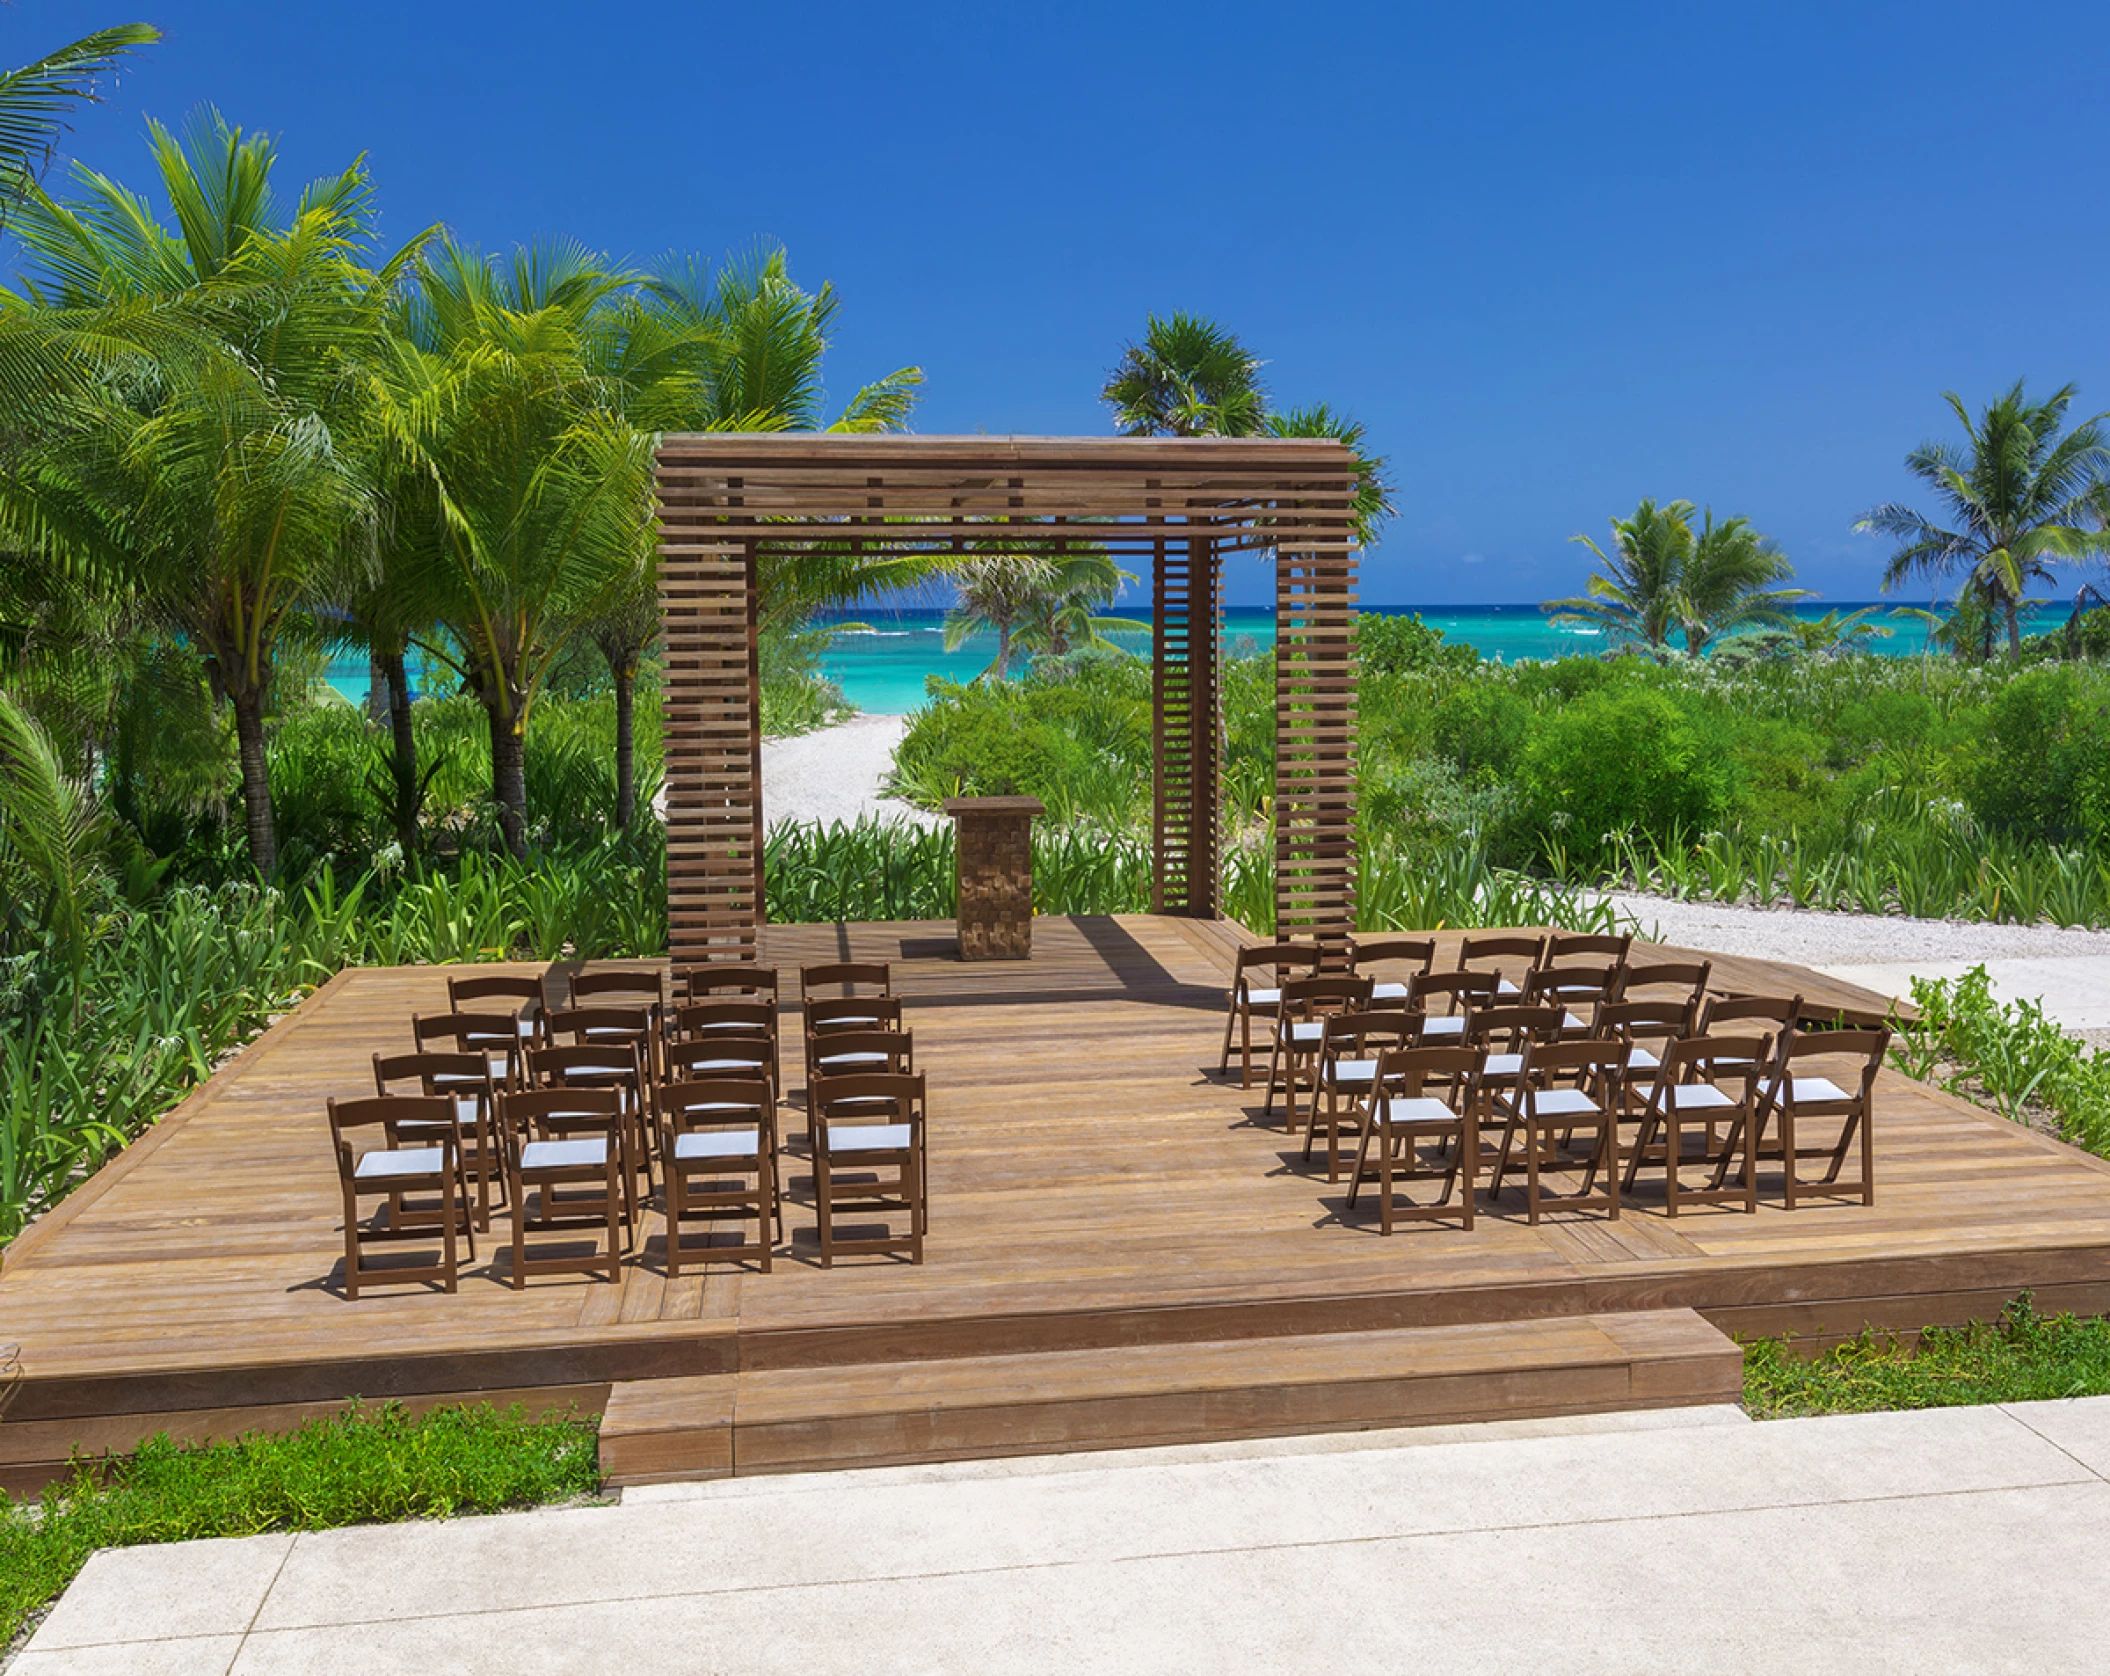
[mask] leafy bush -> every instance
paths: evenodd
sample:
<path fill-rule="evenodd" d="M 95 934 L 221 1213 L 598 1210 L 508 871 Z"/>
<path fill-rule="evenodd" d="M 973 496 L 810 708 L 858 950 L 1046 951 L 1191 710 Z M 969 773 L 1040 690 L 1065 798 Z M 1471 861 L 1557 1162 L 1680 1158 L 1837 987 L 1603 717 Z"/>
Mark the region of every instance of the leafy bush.
<path fill-rule="evenodd" d="M 1715 824 L 1731 806 L 1737 789 L 1734 764 L 1722 741 L 1664 692 L 1632 690 L 1592 692 L 1544 719 L 1525 748 L 1519 770 L 1527 806 L 1551 840 L 1578 854 L 1605 853 L 1620 833 L 1631 829 L 1658 839 L 1701 832 Z"/>
<path fill-rule="evenodd" d="M 1988 972 L 1981 964 L 1956 981 L 1913 979 L 1913 1000 L 1921 1018 L 1900 1040 L 1895 1054 L 1902 1068 L 1922 1080 L 1934 1080 L 2019 1122 L 2041 1113 L 2062 1136 L 2100 1155 L 2110 1156 L 2110 1053 L 2090 1050 L 2068 1034 L 2032 1000 L 2006 1005 L 1993 998 Z"/>
<path fill-rule="evenodd" d="M 1477 650 L 1466 644 L 1446 644 L 1442 631 L 1426 625 L 1417 613 L 1360 616 L 1357 629 L 1357 654 L 1362 672 L 1373 676 L 1433 669 L 1469 670 L 1480 661 Z"/>
<path fill-rule="evenodd" d="M 287 1435 L 253 1434 L 235 1441 L 189 1445 L 156 1436 L 132 1455 L 98 1463 L 78 1462 L 71 1478 L 48 1489 L 37 1504 L 0 1502 L 0 1648 L 5 1646 L 29 1614 L 61 1593 L 96 1549 L 499 1511 L 597 1494 L 600 1486 L 595 1426 L 571 1419 L 530 1419 L 517 1407 L 500 1412 L 491 1406 L 440 1408 L 414 1419 L 398 1403 L 365 1410 L 355 1404 L 342 1415 L 311 1421 Z"/>
<path fill-rule="evenodd" d="M 2073 670 L 2061 667 L 2029 670 L 2009 682 L 1991 702 L 1983 742 L 1968 778 L 1968 798 L 1981 821 L 2047 841 L 2110 839 L 2110 710 L 2099 687 Z"/>
<path fill-rule="evenodd" d="M 1459 686 L 1438 704 L 1429 721 L 1431 743 L 1464 774 L 1496 778 L 1508 777 L 1532 732 L 1534 719 L 1530 705 L 1512 689 L 1482 685 Z"/>

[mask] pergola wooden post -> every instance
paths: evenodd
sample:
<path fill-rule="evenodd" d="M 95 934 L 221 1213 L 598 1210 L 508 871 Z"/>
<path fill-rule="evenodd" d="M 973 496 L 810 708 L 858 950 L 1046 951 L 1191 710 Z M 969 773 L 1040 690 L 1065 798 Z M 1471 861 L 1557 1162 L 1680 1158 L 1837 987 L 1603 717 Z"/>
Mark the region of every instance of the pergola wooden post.
<path fill-rule="evenodd" d="M 662 600 L 665 621 L 669 927 L 675 974 L 712 961 L 754 959 L 764 916 L 756 581 L 760 551 L 822 544 L 888 551 L 946 548 L 997 536 L 1089 544 L 1153 565 L 1154 912 L 1201 917 L 1220 914 L 1219 763 L 1222 565 L 1230 552 L 1266 551 L 1277 563 L 1275 898 L 1277 930 L 1339 945 L 1355 926 L 1354 457 L 1329 439 L 1083 439 L 708 433 L 665 437 L 657 459 Z"/>

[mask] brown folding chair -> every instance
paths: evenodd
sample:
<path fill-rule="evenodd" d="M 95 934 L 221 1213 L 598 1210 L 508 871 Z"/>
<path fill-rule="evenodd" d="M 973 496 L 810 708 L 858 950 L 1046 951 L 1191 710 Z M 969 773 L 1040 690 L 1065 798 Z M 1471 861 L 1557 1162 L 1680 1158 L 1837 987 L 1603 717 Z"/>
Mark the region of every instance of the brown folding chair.
<path fill-rule="evenodd" d="M 1681 1203 L 1737 1203 L 1748 1212 L 1756 1212 L 1755 1122 L 1763 1067 L 1773 1059 L 1772 1037 L 1685 1037 L 1665 1044 L 1658 1063 L 1647 1070 L 1653 1082 L 1629 1081 L 1628 1100 L 1639 1107 L 1640 1129 L 1629 1158 L 1624 1184 L 1631 1192 L 1644 1162 L 1663 1162 L 1667 1213 L 1675 1217 Z M 1684 1187 L 1681 1170 L 1691 1164 L 1715 1167 L 1706 1189 Z M 1745 1067 L 1740 1079 L 1701 1074 L 1718 1055 Z M 1740 1155 L 1743 1169 L 1735 1187 L 1723 1185 Z"/>
<path fill-rule="evenodd" d="M 1559 1006 L 1564 1012 L 1564 1033 L 1572 1037 L 1584 1037 L 1595 1033 L 1594 1022 L 1598 1010 L 1619 990 L 1623 969 L 1616 966 L 1572 967 L 1540 967 L 1525 975 L 1519 1003 L 1528 1006 Z"/>
<path fill-rule="evenodd" d="M 1601 1039 L 1626 1042 L 1630 1047 L 1628 1095 L 1635 1097 L 1635 1079 L 1658 1072 L 1662 1054 L 1671 1043 L 1694 1035 L 1694 1006 L 1689 1002 L 1635 1001 L 1607 1002 L 1595 1011 L 1592 1033 Z"/>
<path fill-rule="evenodd" d="M 1523 1071 L 1523 1049 L 1530 1044 L 1546 1045 L 1560 1040 L 1566 1031 L 1566 1011 L 1558 1006 L 1526 1006 L 1510 1003 L 1479 1008 L 1468 1015 L 1461 1045 L 1481 1051 L 1485 1056 L 1481 1067 L 1480 1084 L 1483 1097 L 1521 1086 Z M 1490 1114 L 1483 1108 L 1483 1123 Z"/>
<path fill-rule="evenodd" d="M 1350 940 L 1350 972 L 1373 977 L 1373 1005 L 1379 1008 L 1404 1005 L 1409 998 L 1413 981 L 1430 974 L 1436 950 L 1434 938 L 1387 937 L 1368 940 Z"/>
<path fill-rule="evenodd" d="M 779 1004 L 779 976 L 777 968 L 745 963 L 706 963 L 690 969 L 685 980 L 685 998 L 692 1003 L 719 1000 L 762 1000 L 774 1007 Z"/>
<path fill-rule="evenodd" d="M 1494 1005 L 1503 987 L 1500 971 L 1463 970 L 1428 974 L 1410 981 L 1406 1006 L 1418 1020 L 1417 1045 L 1462 1045 L 1468 1015 L 1477 1008 Z"/>
<path fill-rule="evenodd" d="M 1234 1031 L 1239 1035 L 1241 1060 L 1241 1088 L 1250 1088 L 1252 1061 L 1251 1026 L 1255 1013 L 1272 1016 L 1281 1000 L 1281 985 L 1290 973 L 1317 974 L 1322 954 L 1316 943 L 1278 942 L 1240 948 L 1235 955 L 1232 987 L 1225 993 L 1228 1007 L 1219 1072 L 1227 1071 Z M 1255 983 L 1257 973 L 1267 973 L 1272 983 Z"/>
<path fill-rule="evenodd" d="M 475 1254 L 471 1212 L 458 1170 L 452 1099 L 440 1096 L 394 1094 L 325 1102 L 342 1195 L 345 1239 L 345 1285 L 347 1300 L 357 1300 L 362 1283 L 439 1282 L 449 1294 L 457 1290 L 457 1233 L 466 1235 L 472 1260 Z M 366 1264 L 363 1253 L 371 1243 L 412 1240 L 430 1244 L 437 1238 L 442 1251 L 438 1260 L 426 1265 Z M 432 1194 L 434 1208 L 413 1220 L 402 1209 L 407 1194 Z M 362 1225 L 359 1202 L 363 1198 L 386 1198 L 387 1206 L 376 1208 L 377 1225 Z M 364 1131 L 379 1131 L 379 1143 L 361 1150 L 354 1141 Z"/>
<path fill-rule="evenodd" d="M 449 976 L 447 980 L 450 1010 L 457 1013 L 496 1011 L 488 1003 L 497 1002 L 515 1014 L 520 1039 L 527 1043 L 537 1039 L 542 996 L 541 977 L 517 974 L 473 973 L 465 976 Z"/>
<path fill-rule="evenodd" d="M 809 1078 L 884 1072 L 913 1075 L 913 1032 L 891 1030 L 847 1030 L 830 1032 L 814 1038 L 814 1058 L 809 1065 Z"/>
<path fill-rule="evenodd" d="M 1712 973 L 1712 961 L 1695 962 L 1658 962 L 1626 965 L 1617 1001 L 1683 1000 L 1691 1007 L 1697 1024 L 1697 1013 L 1705 998 Z"/>
<path fill-rule="evenodd" d="M 1565 962 L 1583 960 L 1622 966 L 1628 963 L 1634 938 L 1632 932 L 1621 934 L 1594 934 L 1556 931 L 1547 935 L 1543 957 L 1538 964 L 1550 966 Z"/>
<path fill-rule="evenodd" d="M 771 1075 L 773 1086 L 782 1087 L 778 1009 L 772 1000 L 719 998 L 691 1002 L 674 1008 L 663 1016 L 663 1041 L 671 1044 L 717 1037 L 727 1039 L 767 1039 L 772 1045 Z"/>
<path fill-rule="evenodd" d="M 1286 979 L 1277 1006 L 1264 1115 L 1271 1115 L 1276 1088 L 1283 1088 L 1286 1102 L 1286 1133 L 1295 1134 L 1298 1123 L 1298 1087 L 1311 1086 L 1316 1099 L 1316 1061 L 1323 1040 L 1326 1017 L 1336 1013 L 1369 1011 L 1373 979 L 1345 974 Z"/>
<path fill-rule="evenodd" d="M 1790 1032 L 1778 1049 L 1767 1079 L 1756 1124 L 1758 1157 L 1782 1159 L 1785 1208 L 1796 1209 L 1799 1196 L 1813 1192 L 1825 1198 L 1857 1193 L 1863 1206 L 1874 1204 L 1873 1100 L 1875 1084 L 1887 1054 L 1892 1032 L 1882 1028 Z M 1836 1120 L 1840 1126 L 1834 1146 L 1805 1146 L 1796 1131 L 1799 1123 Z M 1806 1061 L 1847 1057 L 1858 1061 L 1843 1085 L 1826 1075 L 1800 1072 Z M 1803 1160 L 1828 1159 L 1826 1173 L 1815 1183 L 1801 1180 L 1797 1167 Z M 1857 1138 L 1860 1152 L 1860 1179 L 1842 1182 L 1837 1178 Z M 1768 1125 L 1778 1120 L 1779 1151 L 1767 1152 L 1764 1143 Z"/>
<path fill-rule="evenodd" d="M 928 1123 L 924 1076 L 886 1073 L 821 1077 L 812 1086 L 813 1165 L 822 1267 L 832 1267 L 836 1255 L 905 1254 L 920 1265 L 928 1217 L 925 1131 Z M 835 1219 L 845 1207 L 860 1213 L 906 1213 L 909 1223 L 907 1234 L 895 1235 L 890 1222 L 884 1233 L 839 1237 Z"/>
<path fill-rule="evenodd" d="M 1526 1039 L 1521 1048 L 1521 1067 L 1513 1086 L 1491 1092 L 1492 1107 L 1505 1124 L 1489 1189 L 1490 1203 L 1498 1197 L 1519 1135 L 1523 1141 L 1528 1221 L 1536 1226 L 1546 1203 L 1570 1210 L 1605 1210 L 1613 1221 L 1619 1218 L 1621 1191 L 1619 1148 L 1621 1084 L 1629 1050 L 1625 1043 L 1593 1040 L 1537 1041 Z M 1550 1169 L 1582 1169 L 1582 1181 L 1574 1192 L 1557 1196 L 1544 1192 L 1543 1177 Z M 1575 1158 L 1568 1144 L 1577 1130 L 1588 1130 L 1592 1136 L 1587 1154 Z M 1604 1192 L 1591 1192 L 1601 1171 Z"/>
<path fill-rule="evenodd" d="M 624 1127 L 628 1121 L 623 1094 L 614 1088 L 547 1086 L 499 1094 L 500 1125 L 507 1156 L 512 1222 L 512 1286 L 521 1290 L 530 1274 L 602 1273 L 612 1282 L 620 1282 L 621 1251 L 628 1248 L 633 1211 L 622 1161 Z M 589 1230 L 600 1235 L 589 1252 L 531 1257 L 528 1238 L 559 1235 L 566 1246 L 582 1243 L 567 1236 Z"/>
<path fill-rule="evenodd" d="M 563 971 L 554 968 L 543 976 L 543 1004 L 550 1012 L 607 1005 L 649 1008 L 656 1012 L 666 1005 L 666 972 L 657 968 L 623 968 Z"/>
<path fill-rule="evenodd" d="M 1461 938 L 1454 969 L 1460 971 L 1492 969 L 1490 963 L 1499 962 L 1502 971 L 1530 971 L 1544 962 L 1545 938 L 1511 933 L 1499 933 Z M 1498 998 L 1513 1000 L 1522 991 L 1516 983 L 1503 979 L 1498 986 Z"/>
<path fill-rule="evenodd" d="M 472 1013 L 454 1012 L 435 1015 L 412 1014 L 411 1029 L 415 1051 L 450 1051 L 481 1054 L 487 1061 L 494 1082 L 501 1088 L 518 1084 L 519 1056 L 525 1044 L 515 1014 L 500 1012 Z"/>
<path fill-rule="evenodd" d="M 1333 1014 L 1326 1017 L 1316 1064 L 1317 1088 L 1313 1119 L 1306 1127 L 1303 1159 L 1309 1161 L 1322 1105 L 1326 1124 L 1328 1180 L 1338 1182 L 1339 1138 L 1343 1130 L 1359 1135 L 1366 1126 L 1381 1055 L 1413 1045 L 1417 1033 L 1415 1017 L 1401 1009 Z"/>
<path fill-rule="evenodd" d="M 652 1179 L 648 1149 L 650 1125 L 646 1102 L 652 1079 L 640 1041 L 619 1039 L 610 1041 L 561 1043 L 524 1049 L 522 1085 L 530 1090 L 587 1089 L 614 1093 L 622 1119 L 617 1131 L 618 1159 L 621 1170 L 626 1219 L 635 1218 L 637 1176 L 642 1174 L 649 1194 Z"/>
<path fill-rule="evenodd" d="M 666 1214 L 666 1272 L 671 1278 L 680 1274 L 684 1261 L 755 1261 L 763 1274 L 772 1270 L 771 1227 L 782 1240 L 783 1222 L 778 1180 L 774 1090 L 765 1078 L 719 1079 L 668 1082 L 655 1088 L 654 1103 L 659 1115 Z M 705 1230 L 702 1244 L 692 1250 L 684 1246 L 683 1228 L 690 1222 L 754 1217 L 753 1241 L 712 1244 L 712 1230 Z"/>
<path fill-rule="evenodd" d="M 1439 1046 L 1390 1050 L 1381 1055 L 1369 1121 L 1363 1127 L 1346 1202 L 1354 1208 L 1362 1182 L 1376 1180 L 1379 1190 L 1380 1232 L 1389 1235 L 1395 1220 L 1425 1220 L 1457 1215 L 1468 1232 L 1475 1223 L 1475 1171 L 1479 1157 L 1478 1115 L 1483 1099 L 1478 1080 L 1484 1056 L 1478 1049 Z M 1398 1203 L 1395 1194 L 1396 1183 L 1441 1178 L 1441 1195 L 1429 1204 Z M 1437 1162 L 1427 1165 L 1420 1156 L 1423 1142 L 1437 1143 Z M 1450 1197 L 1462 1174 L 1462 1196 L 1455 1212 L 1450 1207 Z M 1373 1142 L 1378 1155 L 1374 1166 L 1368 1161 Z"/>
<path fill-rule="evenodd" d="M 899 1031 L 902 1027 L 902 1004 L 898 998 L 879 996 L 805 1000 L 802 1004 L 805 1065 L 809 1082 L 820 1051 L 817 1045 L 819 1038 L 836 1033 L 878 1030 Z"/>
<path fill-rule="evenodd" d="M 1704 997 L 1694 1033 L 1702 1037 L 1721 1034 L 1725 1026 L 1757 1024 L 1764 1027 L 1762 1033 L 1775 1039 L 1776 1049 L 1800 1023 L 1804 998 L 1798 993 L 1788 997 L 1741 994 Z M 1710 1058 L 1698 1073 L 1710 1081 L 1717 1072 L 1738 1079 L 1750 1068 L 1729 1057 Z"/>
<path fill-rule="evenodd" d="M 395 1055 L 372 1055 L 377 1095 L 408 1094 L 448 1097 L 458 1169 L 477 1183 L 476 1227 L 481 1231 L 489 1230 L 492 1185 L 503 1192 L 504 1164 L 496 1136 L 495 1087 L 487 1057 L 479 1053 L 427 1052 Z M 416 1131 L 399 1124 L 399 1138 L 413 1138 Z"/>

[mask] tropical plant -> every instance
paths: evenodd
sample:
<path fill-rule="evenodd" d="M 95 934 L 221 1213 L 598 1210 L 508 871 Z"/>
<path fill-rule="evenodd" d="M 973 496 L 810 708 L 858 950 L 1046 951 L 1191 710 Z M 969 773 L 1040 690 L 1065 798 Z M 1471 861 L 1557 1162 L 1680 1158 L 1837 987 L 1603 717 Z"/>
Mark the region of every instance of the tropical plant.
<path fill-rule="evenodd" d="M 140 197 L 92 170 L 76 170 L 79 199 L 63 204 L 31 186 L 12 227 L 39 269 L 24 291 L 31 301 L 75 311 L 105 308 L 121 323 L 135 304 L 158 304 L 184 324 L 184 336 L 164 339 L 128 380 L 105 380 L 81 422 L 50 436 L 35 454 L 54 507 L 100 515 L 138 589 L 204 657 L 210 680 L 234 712 L 251 861 L 267 874 L 277 862 L 264 731 L 279 640 L 309 586 L 335 554 L 369 540 L 374 509 L 370 457 L 376 433 L 365 368 L 376 358 L 405 254 L 372 273 L 359 264 L 371 223 L 370 187 L 362 165 L 308 186 L 290 217 L 279 210 L 269 184 L 277 147 L 268 135 L 246 135 L 206 107 L 177 136 L 150 123 L 152 149 L 177 228 L 164 228 Z"/>
<path fill-rule="evenodd" d="M 996 654 L 982 676 L 1003 680 L 1009 673 L 1015 648 L 1059 658 L 1082 647 L 1104 645 L 1107 632 L 1125 630 L 1148 631 L 1148 624 L 1097 615 L 1133 577 L 1121 570 L 1103 549 L 1045 540 L 1010 540 L 981 543 L 947 565 L 959 594 L 943 625 L 945 650 L 955 651 L 975 632 L 993 632 L 997 638 Z"/>
<path fill-rule="evenodd" d="M 2054 577 L 2053 565 L 2110 553 L 2110 531 L 2104 527 L 2105 498 L 2110 489 L 2110 447 L 2100 414 L 2060 434 L 2076 392 L 2070 383 L 2040 402 L 2029 398 L 2020 379 L 1974 419 L 1956 392 L 1943 395 L 1965 431 L 1964 444 L 1930 440 L 1906 456 L 1906 466 L 1941 500 L 1951 528 L 1902 503 L 1884 503 L 1856 520 L 1854 529 L 1886 536 L 1897 542 L 1882 579 L 1886 592 L 1915 577 L 1962 577 L 1966 593 L 1977 596 L 2005 622 L 2011 659 L 2021 657 L 2020 613 L 2028 587 Z"/>
<path fill-rule="evenodd" d="M 159 30 L 142 22 L 104 28 L 0 75 L 0 227 L 26 188 L 37 180 L 54 155 L 68 113 L 79 103 L 95 101 L 98 82 L 112 73 L 127 54 L 161 39 Z"/>
<path fill-rule="evenodd" d="M 1844 613 L 1834 608 L 1818 618 L 1789 618 L 1785 625 L 1801 652 L 1812 655 L 1823 655 L 1861 646 L 1870 641 L 1890 638 L 1895 632 L 1891 627 L 1869 620 L 1880 607 L 1870 606 Z"/>
<path fill-rule="evenodd" d="M 1550 601 L 1543 607 L 1556 621 L 1594 625 L 1652 650 L 1665 649 L 1683 614 L 1682 582 L 1694 548 L 1690 518 L 1695 509 L 1691 501 L 1677 500 L 1660 507 L 1653 499 L 1643 498 L 1630 519 L 1611 518 L 1612 549 L 1609 554 L 1588 536 L 1579 533 L 1570 539 L 1590 550 L 1601 568 L 1588 579 L 1586 596 Z"/>
<path fill-rule="evenodd" d="M 71 979 L 75 1005 L 79 998 L 79 981 L 95 931 L 97 908 L 109 875 L 104 853 L 105 814 L 91 787 L 66 771 L 48 734 L 6 691 L 0 689 L 0 882 L 10 903 L 27 903 Z"/>
<path fill-rule="evenodd" d="M 1679 587 L 1679 624 L 1689 656 L 1698 657 L 1717 637 L 1744 628 L 1785 628 L 1793 621 L 1789 605 L 1810 596 L 1809 591 L 1775 586 L 1793 575 L 1792 567 L 1774 544 L 1739 515 L 1717 522 L 1709 510 L 1693 543 Z"/>

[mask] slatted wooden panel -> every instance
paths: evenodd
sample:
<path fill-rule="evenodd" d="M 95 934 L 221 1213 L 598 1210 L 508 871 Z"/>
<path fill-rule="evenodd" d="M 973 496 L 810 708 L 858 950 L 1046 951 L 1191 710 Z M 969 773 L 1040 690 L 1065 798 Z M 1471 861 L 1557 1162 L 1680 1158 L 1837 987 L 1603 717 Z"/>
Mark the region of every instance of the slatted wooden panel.
<path fill-rule="evenodd" d="M 667 811 L 667 875 L 670 951 L 677 982 L 689 969 L 713 961 L 753 961 L 763 914 L 759 710 L 754 542 L 725 538 L 718 526 L 671 501 L 663 501 L 660 520 L 660 588 L 664 627 L 665 780 Z"/>
<path fill-rule="evenodd" d="M 1275 894 L 1278 935 L 1317 938 L 1323 945 L 1342 950 L 1356 926 L 1356 690 L 1354 644 L 1356 559 L 1352 547 L 1308 552 L 1281 551 L 1277 559 Z"/>
<path fill-rule="evenodd" d="M 1185 536 L 1159 542 L 1153 554 L 1155 635 L 1153 646 L 1154 746 L 1154 912 L 1212 919 L 1218 914 L 1218 746 L 1221 565 L 1211 533 L 1197 521 Z"/>

